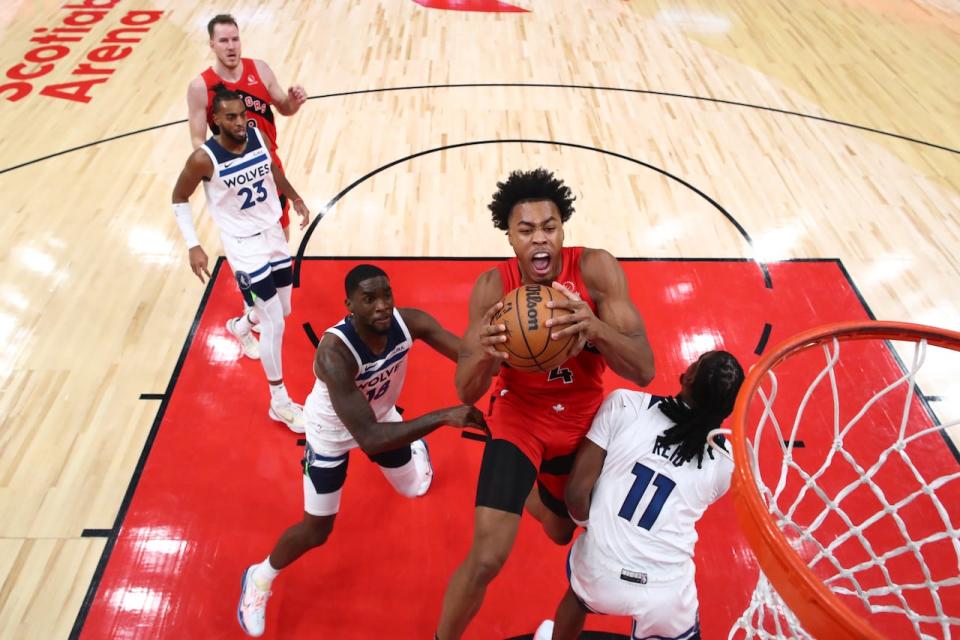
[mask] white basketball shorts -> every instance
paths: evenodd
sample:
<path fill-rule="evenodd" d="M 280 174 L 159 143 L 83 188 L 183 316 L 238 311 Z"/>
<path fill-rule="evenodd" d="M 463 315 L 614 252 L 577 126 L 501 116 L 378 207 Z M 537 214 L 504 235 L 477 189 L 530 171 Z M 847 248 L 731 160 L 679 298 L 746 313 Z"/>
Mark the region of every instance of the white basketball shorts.
<path fill-rule="evenodd" d="M 255 283 L 269 276 L 273 271 L 290 267 L 292 263 L 290 251 L 281 226 L 277 223 L 257 234 L 249 237 L 237 237 L 221 232 L 221 237 L 227 259 L 234 272 L 247 274 L 250 283 Z"/>
<path fill-rule="evenodd" d="M 692 561 L 682 566 L 674 564 L 639 567 L 626 567 L 600 554 L 589 542 L 589 529 L 575 541 L 568 558 L 568 575 L 571 588 L 584 605 L 596 613 L 634 617 L 632 636 L 634 640 L 688 640 L 699 635 L 698 602 L 694 578 L 695 569 Z"/>
<path fill-rule="evenodd" d="M 307 429 L 308 443 L 303 475 L 304 509 L 306 513 L 317 516 L 328 516 L 338 513 L 349 460 L 349 451 L 359 446 L 342 425 L 311 424 L 308 422 Z M 403 420 L 401 416 L 394 407 L 380 422 L 398 422 Z"/>

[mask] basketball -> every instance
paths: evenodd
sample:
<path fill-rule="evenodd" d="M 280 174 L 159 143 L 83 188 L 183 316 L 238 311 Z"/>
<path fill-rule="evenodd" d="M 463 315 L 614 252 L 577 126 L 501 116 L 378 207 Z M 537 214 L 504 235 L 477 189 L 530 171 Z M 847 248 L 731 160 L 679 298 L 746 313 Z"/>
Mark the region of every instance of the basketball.
<path fill-rule="evenodd" d="M 550 330 L 545 324 L 547 320 L 571 313 L 568 309 L 556 308 L 547 308 L 547 302 L 565 300 L 563 294 L 545 286 L 533 284 L 521 286 L 505 295 L 501 301 L 503 306 L 492 319 L 492 324 L 502 324 L 506 326 L 507 341 L 496 345 L 497 349 L 508 354 L 507 364 L 517 370 L 527 372 L 549 371 L 559 366 L 568 359 L 570 350 L 577 340 L 577 334 L 563 340 L 552 340 Z"/>

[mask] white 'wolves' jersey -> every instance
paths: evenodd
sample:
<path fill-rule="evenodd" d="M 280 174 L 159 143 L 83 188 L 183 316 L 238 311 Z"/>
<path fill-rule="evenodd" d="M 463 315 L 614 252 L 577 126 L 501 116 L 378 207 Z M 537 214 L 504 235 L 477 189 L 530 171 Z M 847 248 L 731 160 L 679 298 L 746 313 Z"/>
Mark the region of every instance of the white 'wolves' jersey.
<path fill-rule="evenodd" d="M 378 421 L 383 421 L 393 409 L 402 389 L 406 372 L 408 355 L 413 341 L 398 309 L 394 308 L 393 318 L 385 350 L 380 354 L 373 354 L 362 340 L 348 317 L 324 332 L 334 335 L 346 344 L 356 360 L 359 368 L 355 379 L 357 387 L 367 398 Z M 304 405 L 307 439 L 313 451 L 324 452 L 332 447 L 347 449 L 358 446 L 333 409 L 327 385 L 318 378 Z"/>
<path fill-rule="evenodd" d="M 691 562 L 697 537 L 695 525 L 709 505 L 721 497 L 729 487 L 734 463 L 719 452 L 704 452 L 702 468 L 697 468 L 697 459 L 678 465 L 671 455 L 677 446 L 665 446 L 659 438 L 674 423 L 659 410 L 660 398 L 647 393 L 619 389 L 605 399 L 586 437 L 607 451 L 601 473 L 595 485 L 589 515 L 588 540 L 599 552 L 629 569 Z"/>
<path fill-rule="evenodd" d="M 210 157 L 214 166 L 213 176 L 203 182 L 208 210 L 221 231 L 235 237 L 250 237 L 277 223 L 281 214 L 280 200 L 272 172 L 272 157 L 257 128 L 247 126 L 247 146 L 241 154 L 235 154 L 225 149 L 212 136 L 201 147 Z"/>

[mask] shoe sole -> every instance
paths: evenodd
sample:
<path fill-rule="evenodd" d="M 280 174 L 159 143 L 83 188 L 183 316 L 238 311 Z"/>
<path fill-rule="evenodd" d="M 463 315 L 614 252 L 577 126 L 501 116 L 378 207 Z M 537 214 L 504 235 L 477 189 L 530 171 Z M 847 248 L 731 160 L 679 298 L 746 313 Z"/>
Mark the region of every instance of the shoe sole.
<path fill-rule="evenodd" d="M 240 625 L 245 634 L 251 637 L 259 637 L 259 636 L 252 634 L 247 628 L 244 622 L 242 614 L 243 594 L 244 596 L 246 584 L 251 567 L 248 567 L 244 572 L 242 577 L 240 598 L 237 609 L 237 618 Z"/>
<path fill-rule="evenodd" d="M 268 412 L 270 418 L 285 425 L 288 429 L 294 433 L 299 434 L 305 434 L 305 427 L 299 427 L 299 428 L 283 419 L 280 415 L 275 412 L 271 407 Z"/>
<path fill-rule="evenodd" d="M 432 485 L 433 480 L 435 475 L 435 472 L 432 465 L 432 461 L 429 450 L 429 447 L 425 439 L 419 440 L 423 443 L 424 449 L 426 454 L 427 462 L 431 470 L 430 481 L 425 488 L 422 493 L 418 492 L 417 497 L 421 497 L 427 493 Z"/>

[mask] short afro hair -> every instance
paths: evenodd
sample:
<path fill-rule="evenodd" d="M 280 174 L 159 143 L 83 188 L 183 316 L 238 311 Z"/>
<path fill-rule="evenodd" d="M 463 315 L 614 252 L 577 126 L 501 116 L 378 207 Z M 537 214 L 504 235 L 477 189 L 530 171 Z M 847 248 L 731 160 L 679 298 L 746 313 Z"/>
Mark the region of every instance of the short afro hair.
<path fill-rule="evenodd" d="M 381 276 L 390 280 L 385 272 L 377 266 L 369 264 L 360 264 L 349 271 L 345 278 L 344 284 L 346 296 L 349 298 L 359 287 L 360 283 L 368 279 Z"/>
<path fill-rule="evenodd" d="M 573 202 L 575 198 L 567 186 L 551 172 L 543 168 L 538 168 L 530 171 L 512 171 L 506 181 L 497 183 L 498 189 L 488 207 L 491 212 L 493 222 L 496 228 L 506 231 L 508 227 L 509 216 L 515 206 L 519 203 L 533 201 L 552 201 L 558 208 L 562 222 L 566 222 L 574 212 Z"/>

